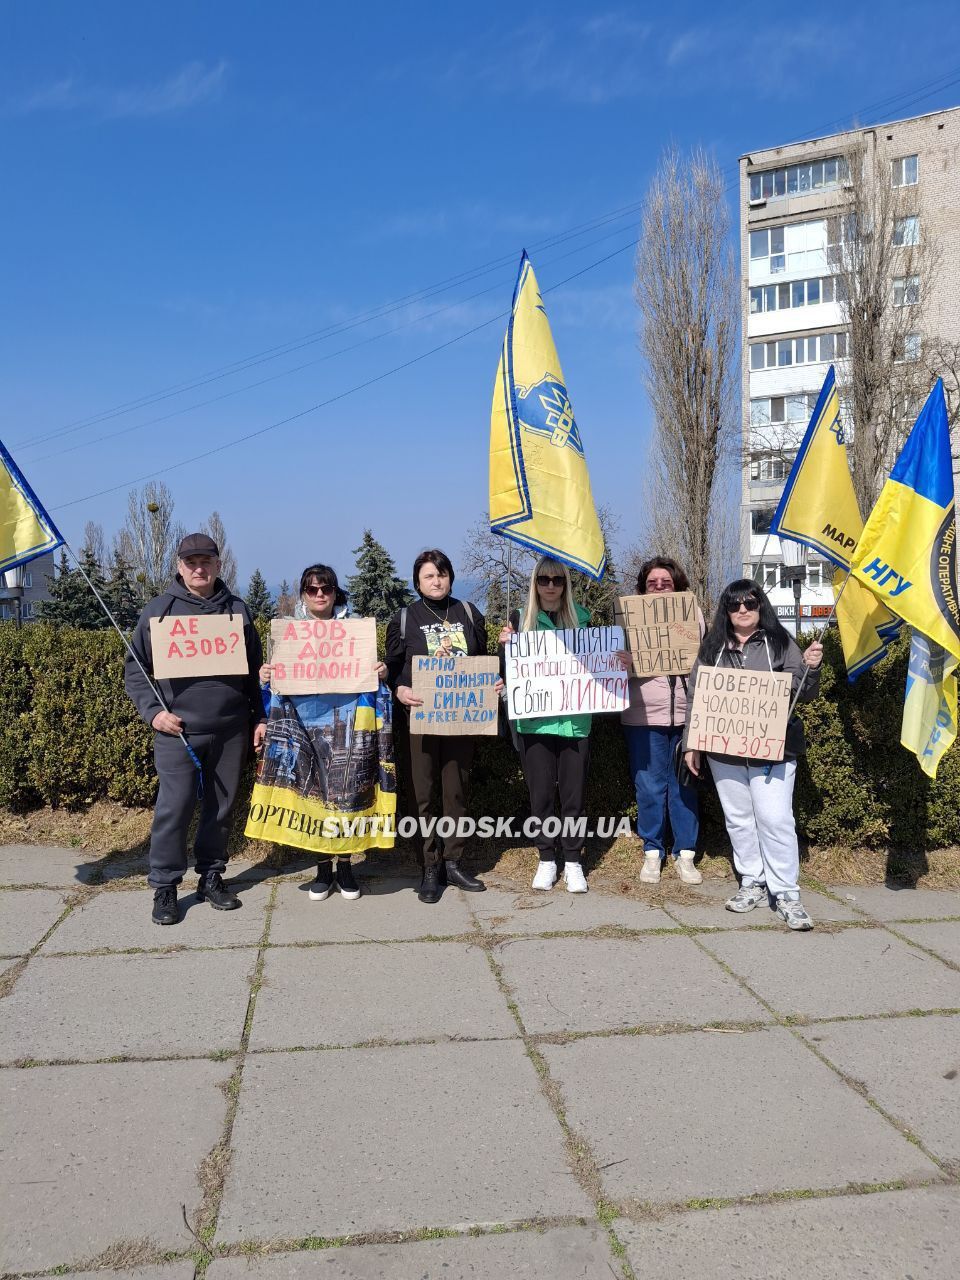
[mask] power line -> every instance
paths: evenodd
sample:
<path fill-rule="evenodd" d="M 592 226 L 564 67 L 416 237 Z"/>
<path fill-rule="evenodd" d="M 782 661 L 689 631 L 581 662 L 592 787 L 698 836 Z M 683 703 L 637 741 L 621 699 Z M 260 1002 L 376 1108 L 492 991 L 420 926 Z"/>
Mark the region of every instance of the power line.
<path fill-rule="evenodd" d="M 259 437 L 307 416 L 342 400 L 417 364 L 507 317 L 509 312 L 501 311 L 458 335 L 337 394 L 286 417 L 185 459 L 54 507 L 54 511 L 60 511 L 160 476 L 215 455 L 225 450 Z M 542 293 L 550 293 L 639 244 L 636 238 L 546 289 Z"/>

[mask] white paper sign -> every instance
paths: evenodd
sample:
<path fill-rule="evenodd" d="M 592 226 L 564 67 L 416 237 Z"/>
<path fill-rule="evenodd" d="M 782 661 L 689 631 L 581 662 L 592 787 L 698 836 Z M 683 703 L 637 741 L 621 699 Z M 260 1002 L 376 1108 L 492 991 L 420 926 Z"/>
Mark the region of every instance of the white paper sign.
<path fill-rule="evenodd" d="M 628 706 L 628 673 L 620 664 L 615 652 L 625 649 L 624 631 L 618 626 L 556 630 L 523 631 L 512 636 L 506 647 L 506 677 L 508 714 L 511 719 L 542 719 L 547 717 L 619 712 Z"/>

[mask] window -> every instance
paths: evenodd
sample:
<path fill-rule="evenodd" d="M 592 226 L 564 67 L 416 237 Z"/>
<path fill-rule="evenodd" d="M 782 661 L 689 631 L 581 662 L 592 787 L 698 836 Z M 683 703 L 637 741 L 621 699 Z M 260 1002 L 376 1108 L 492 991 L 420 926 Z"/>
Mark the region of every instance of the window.
<path fill-rule="evenodd" d="M 796 308 L 812 305 L 817 305 L 821 302 L 833 302 L 836 295 L 834 277 L 817 278 L 808 279 L 775 285 L 755 286 L 750 289 L 749 301 L 751 314 Z"/>
<path fill-rule="evenodd" d="M 751 478 L 763 482 L 781 482 L 785 479 L 789 469 L 788 463 L 780 456 L 755 458 L 751 463 Z"/>
<path fill-rule="evenodd" d="M 822 567 L 820 563 L 808 563 L 807 570 L 807 585 L 818 590 L 822 584 Z"/>
<path fill-rule="evenodd" d="M 23 584 L 24 588 L 32 588 L 33 584 L 33 578 L 32 571 L 25 571 L 23 575 Z"/>
<path fill-rule="evenodd" d="M 832 157 L 827 159 L 783 167 L 750 175 L 750 201 L 755 201 L 776 199 L 835 188 L 847 177 L 847 166 L 843 157 Z"/>
<path fill-rule="evenodd" d="M 772 520 L 776 511 L 776 507 L 765 507 L 751 509 L 751 529 L 754 534 L 764 534 L 769 533 Z"/>
<path fill-rule="evenodd" d="M 848 352 L 848 334 L 842 331 L 798 338 L 781 339 L 776 341 L 750 344 L 750 366 L 753 371 L 815 363 L 827 363 L 846 356 Z"/>
<path fill-rule="evenodd" d="M 892 186 L 897 187 L 916 185 L 918 181 L 918 155 L 912 155 L 896 159 L 891 162 Z"/>
<path fill-rule="evenodd" d="M 896 219 L 894 224 L 893 235 L 893 245 L 903 247 L 919 245 L 919 217 L 915 215 Z"/>
<path fill-rule="evenodd" d="M 916 305 L 920 300 L 920 280 L 918 275 L 895 278 L 893 282 L 893 300 L 895 306 Z"/>
<path fill-rule="evenodd" d="M 765 590 L 770 590 L 778 585 L 778 566 L 774 563 L 762 562 L 757 564 L 752 575 L 755 580 L 759 580 Z"/>
<path fill-rule="evenodd" d="M 897 363 L 907 363 L 919 360 L 921 353 L 921 335 L 917 333 L 909 333 L 902 336 L 898 343 L 898 347 L 895 358 Z"/>

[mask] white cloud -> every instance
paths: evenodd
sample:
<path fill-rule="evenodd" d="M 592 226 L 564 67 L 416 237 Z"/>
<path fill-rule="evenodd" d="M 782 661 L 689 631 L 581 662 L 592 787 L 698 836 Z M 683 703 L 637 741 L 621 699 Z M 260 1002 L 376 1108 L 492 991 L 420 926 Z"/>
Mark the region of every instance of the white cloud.
<path fill-rule="evenodd" d="M 15 103 L 13 108 L 17 115 L 48 111 L 85 111 L 107 119 L 147 118 L 180 112 L 203 103 L 218 100 L 224 92 L 228 64 L 223 60 L 211 66 L 196 61 L 189 63 L 167 79 L 153 84 L 144 84 L 115 88 L 87 83 L 75 77 L 66 77 L 42 86 Z"/>

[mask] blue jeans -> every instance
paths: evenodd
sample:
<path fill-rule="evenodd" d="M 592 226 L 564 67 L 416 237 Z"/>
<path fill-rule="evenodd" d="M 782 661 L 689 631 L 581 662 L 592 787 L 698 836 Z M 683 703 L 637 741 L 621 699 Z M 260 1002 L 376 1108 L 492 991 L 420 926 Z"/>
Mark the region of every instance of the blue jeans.
<path fill-rule="evenodd" d="M 681 787 L 672 768 L 672 756 L 675 744 L 682 740 L 683 727 L 634 726 L 624 725 L 631 775 L 634 782 L 637 800 L 637 832 L 644 843 L 644 852 L 665 851 L 666 820 L 669 812 L 674 857 L 682 849 L 695 849 L 698 836 L 698 795 L 694 787 Z"/>

